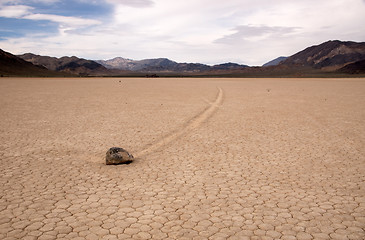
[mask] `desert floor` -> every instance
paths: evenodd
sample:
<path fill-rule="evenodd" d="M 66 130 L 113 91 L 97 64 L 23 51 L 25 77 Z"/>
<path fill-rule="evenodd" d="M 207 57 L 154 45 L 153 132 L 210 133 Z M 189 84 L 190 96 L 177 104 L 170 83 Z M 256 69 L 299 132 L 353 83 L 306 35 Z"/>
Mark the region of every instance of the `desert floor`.
<path fill-rule="evenodd" d="M 71 79 L 14 79 L 0 79 L 0 191 L 0 239 L 357 239 L 365 239 L 365 79 L 129 79 L 107 78 Z M 105 165 L 105 153 L 112 146 L 124 147 L 137 158 L 132 164 L 115 166 Z"/>

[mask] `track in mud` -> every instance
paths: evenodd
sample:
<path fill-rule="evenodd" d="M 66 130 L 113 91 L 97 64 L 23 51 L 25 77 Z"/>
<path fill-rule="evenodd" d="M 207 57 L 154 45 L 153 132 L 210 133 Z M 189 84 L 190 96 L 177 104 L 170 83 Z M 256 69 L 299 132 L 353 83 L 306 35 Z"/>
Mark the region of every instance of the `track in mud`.
<path fill-rule="evenodd" d="M 162 148 L 166 145 L 177 139 L 183 135 L 190 132 L 195 129 L 199 127 L 216 112 L 219 107 L 223 102 L 223 90 L 220 88 L 218 88 L 218 93 L 216 98 L 214 102 L 210 104 L 210 106 L 198 115 L 192 119 L 183 127 L 175 131 L 170 134 L 165 136 L 161 139 L 150 145 L 149 145 L 140 151 L 134 154 L 136 158 L 140 158 L 157 150 Z"/>

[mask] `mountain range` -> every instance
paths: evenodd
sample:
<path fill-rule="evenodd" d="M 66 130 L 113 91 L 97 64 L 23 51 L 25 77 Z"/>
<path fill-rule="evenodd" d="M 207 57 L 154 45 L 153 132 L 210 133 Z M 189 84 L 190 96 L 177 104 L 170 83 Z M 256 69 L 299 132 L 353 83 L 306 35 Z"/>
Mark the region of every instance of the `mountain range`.
<path fill-rule="evenodd" d="M 1 76 L 37 76 L 41 77 L 46 76 L 52 76 L 50 77 L 57 76 L 72 76 L 68 74 L 64 74 L 54 71 L 50 70 L 45 67 L 37 65 L 35 65 L 30 62 L 24 60 L 10 53 L 4 51 L 0 49 L 0 72 Z"/>
<path fill-rule="evenodd" d="M 365 43 L 349 42 L 342 42 L 337 40 L 335 41 L 329 41 L 319 45 L 310 47 L 303 50 L 286 59 L 286 60 L 281 63 L 282 64 L 290 66 L 308 66 L 316 69 L 329 70 L 336 70 L 341 68 L 348 64 L 363 60 L 365 59 Z"/>
<path fill-rule="evenodd" d="M 98 60 L 96 61 L 107 68 L 112 69 L 116 69 L 139 72 L 165 72 L 188 73 L 205 72 L 209 71 L 213 69 L 223 69 L 227 70 L 232 69 L 237 69 L 241 68 L 248 67 L 247 65 L 242 65 L 234 63 L 227 63 L 211 66 L 203 64 L 197 63 L 178 63 L 174 61 L 164 58 L 152 59 L 138 60 L 124 59 L 126 58 L 117 57 L 109 60 Z"/>
<path fill-rule="evenodd" d="M 234 63 L 227 63 L 211 66 L 199 63 L 180 63 L 164 58 L 138 60 L 134 60 L 118 57 L 108 60 L 88 60 L 76 57 L 63 57 L 59 58 L 46 56 L 42 56 L 29 53 L 16 56 L 1 50 L 0 53 L 0 74 L 6 76 L 106 76 L 142 76 L 151 74 L 165 76 L 204 76 L 247 77 L 256 77 L 285 76 L 289 77 L 293 76 L 297 77 L 304 76 L 330 76 L 348 74 L 365 74 L 365 42 L 345 42 L 336 40 L 309 47 L 289 57 L 280 57 L 269 62 L 260 67 L 251 67 Z"/>
<path fill-rule="evenodd" d="M 17 55 L 22 59 L 32 63 L 39 66 L 42 66 L 50 70 L 58 72 L 62 72 L 82 76 L 99 76 L 108 75 L 113 72 L 101 65 L 94 61 L 80 58 L 74 56 L 70 57 L 62 57 L 60 58 L 45 56 L 36 55 L 31 53 L 27 53 L 22 55 Z"/>

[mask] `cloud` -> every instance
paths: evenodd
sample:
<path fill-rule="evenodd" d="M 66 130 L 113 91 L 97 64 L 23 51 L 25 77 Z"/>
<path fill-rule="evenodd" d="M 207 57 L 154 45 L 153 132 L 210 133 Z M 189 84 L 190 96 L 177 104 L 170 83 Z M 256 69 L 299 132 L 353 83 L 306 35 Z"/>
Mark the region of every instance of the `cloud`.
<path fill-rule="evenodd" d="M 26 2 L 41 3 L 48 4 L 52 4 L 62 1 L 60 0 L 29 0 Z"/>
<path fill-rule="evenodd" d="M 13 6 L 0 6 L 1 7 L 0 12 L 0 17 L 13 18 L 19 18 L 24 16 L 30 13 L 30 12 L 33 8 L 29 6 L 23 5 L 15 5 Z"/>
<path fill-rule="evenodd" d="M 8 3 L 16 4 L 20 4 L 20 1 L 18 0 L 0 0 L 0 6 Z"/>
<path fill-rule="evenodd" d="M 18 5 L 16 4 L 23 5 L 21 4 L 26 5 L 24 4 L 30 5 L 36 3 L 49 4 L 51 4 L 62 1 L 60 0 L 0 0 L 0 5 L 5 4 L 9 4 L 9 3 L 13 5 Z"/>
<path fill-rule="evenodd" d="M 294 27 L 282 27 L 274 26 L 274 27 L 262 25 L 260 26 L 246 25 L 242 25 L 234 28 L 235 33 L 227 35 L 214 41 L 216 43 L 233 44 L 238 43 L 242 43 L 243 40 L 256 40 L 273 37 L 274 34 L 276 37 L 285 35 L 294 32 L 296 28 Z"/>
<path fill-rule="evenodd" d="M 107 0 L 105 1 L 111 4 L 122 5 L 123 5 L 131 7 L 139 8 L 143 8 L 152 7 L 154 4 L 155 3 L 151 0 Z"/>

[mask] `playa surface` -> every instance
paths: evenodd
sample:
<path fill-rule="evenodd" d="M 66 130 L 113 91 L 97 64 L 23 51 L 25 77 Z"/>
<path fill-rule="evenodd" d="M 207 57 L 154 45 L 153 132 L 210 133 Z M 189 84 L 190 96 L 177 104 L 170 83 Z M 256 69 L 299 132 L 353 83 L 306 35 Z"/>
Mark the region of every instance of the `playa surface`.
<path fill-rule="evenodd" d="M 0 79 L 0 191 L 0 239 L 357 239 L 365 239 L 365 79 L 120 79 L 116 78 L 64 79 L 15 79 Z M 128 165 L 105 166 L 105 153 L 111 147 L 123 147 L 136 157 L 136 161 Z"/>

